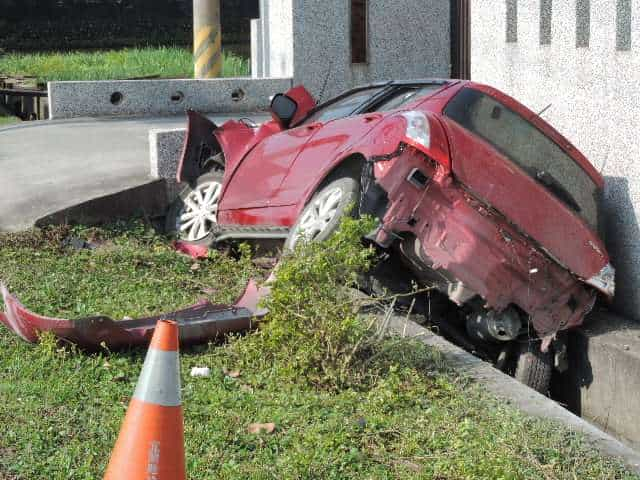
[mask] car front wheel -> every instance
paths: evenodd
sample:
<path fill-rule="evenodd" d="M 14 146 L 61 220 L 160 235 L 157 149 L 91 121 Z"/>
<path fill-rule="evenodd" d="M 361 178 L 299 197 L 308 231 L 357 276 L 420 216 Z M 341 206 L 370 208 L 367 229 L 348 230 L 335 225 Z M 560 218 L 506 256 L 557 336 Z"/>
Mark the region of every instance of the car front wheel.
<path fill-rule="evenodd" d="M 308 241 L 323 241 L 330 237 L 338 228 L 342 217 L 347 213 L 350 206 L 355 206 L 359 198 L 359 181 L 351 175 L 345 174 L 326 183 L 318 189 L 309 203 L 305 206 L 296 223 L 290 232 L 285 244 L 285 249 L 293 249 L 301 239 Z"/>
<path fill-rule="evenodd" d="M 223 172 L 219 171 L 205 174 L 199 177 L 195 185 L 185 187 L 169 210 L 166 220 L 166 228 L 167 232 L 175 233 L 180 240 L 197 245 L 207 245 L 213 242 L 213 231 L 217 222 L 218 206 L 222 190 Z"/>

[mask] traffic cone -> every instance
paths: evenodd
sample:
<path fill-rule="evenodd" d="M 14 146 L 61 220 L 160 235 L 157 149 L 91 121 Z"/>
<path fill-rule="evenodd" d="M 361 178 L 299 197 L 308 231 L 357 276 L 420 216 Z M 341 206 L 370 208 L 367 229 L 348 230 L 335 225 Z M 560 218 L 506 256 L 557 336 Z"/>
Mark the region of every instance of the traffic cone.
<path fill-rule="evenodd" d="M 183 414 L 181 405 L 178 345 L 178 325 L 172 321 L 158 321 L 135 391 L 130 403 L 105 475 L 104 480 L 186 480 L 184 444 Z"/>

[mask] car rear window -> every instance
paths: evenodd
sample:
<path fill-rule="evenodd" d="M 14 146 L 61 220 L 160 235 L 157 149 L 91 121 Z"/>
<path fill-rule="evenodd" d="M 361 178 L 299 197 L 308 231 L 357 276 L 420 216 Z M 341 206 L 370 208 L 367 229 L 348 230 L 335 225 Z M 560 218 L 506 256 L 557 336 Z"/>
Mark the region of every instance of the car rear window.
<path fill-rule="evenodd" d="M 584 219 L 594 230 L 598 231 L 598 215 L 601 191 L 587 173 L 556 143 L 524 118 L 487 94 L 471 88 L 463 88 L 446 106 L 444 114 L 467 130 L 481 137 L 547 189 L 561 201 Z"/>

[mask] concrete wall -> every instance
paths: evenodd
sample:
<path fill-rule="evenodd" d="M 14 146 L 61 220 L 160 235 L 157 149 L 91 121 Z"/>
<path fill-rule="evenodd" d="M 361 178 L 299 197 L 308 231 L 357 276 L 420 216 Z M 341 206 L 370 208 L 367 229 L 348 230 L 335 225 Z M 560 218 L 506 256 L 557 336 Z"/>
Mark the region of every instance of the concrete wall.
<path fill-rule="evenodd" d="M 607 243 L 617 271 L 616 309 L 636 320 L 640 320 L 640 230 L 638 226 L 640 211 L 640 143 L 637 138 L 640 128 L 640 1 L 594 0 L 579 3 L 591 7 L 577 10 L 576 0 L 547 1 L 542 4 L 552 6 L 541 14 L 541 0 L 471 0 L 471 76 L 473 80 L 490 84 L 513 96 L 534 110 L 539 111 L 552 104 L 542 116 L 574 143 L 606 177 Z M 517 4 L 517 23 L 507 24 L 507 4 Z M 518 40 L 507 43 L 507 32 Z M 550 28 L 546 30 L 550 15 Z"/>
<path fill-rule="evenodd" d="M 194 109 L 201 112 L 234 113 L 254 112 L 267 109 L 270 104 L 270 97 L 276 93 L 285 91 L 292 86 L 291 78 L 264 78 L 260 79 L 240 78 L 225 78 L 202 80 L 157 80 L 121 81 L 48 82 L 50 119 L 59 119 L 83 117 L 118 116 L 152 116 L 178 114 L 183 114 L 186 109 Z"/>
<path fill-rule="evenodd" d="M 252 44 L 258 46 L 253 56 L 254 76 L 288 74 L 292 68 L 295 83 L 303 83 L 317 96 L 324 91 L 323 101 L 353 86 L 381 80 L 436 77 L 448 77 L 450 73 L 450 2 L 446 0 L 369 0 L 368 38 L 369 63 L 355 65 L 351 63 L 350 36 L 350 2 L 346 0 L 261 0 L 262 16 L 259 24 L 254 20 Z M 290 43 L 289 28 L 294 42 Z"/>
<path fill-rule="evenodd" d="M 293 77 L 293 44 L 292 11 L 291 0 L 260 0 L 260 6 L 261 18 L 251 21 L 252 66 L 252 74 L 253 78 L 270 77 Z"/>

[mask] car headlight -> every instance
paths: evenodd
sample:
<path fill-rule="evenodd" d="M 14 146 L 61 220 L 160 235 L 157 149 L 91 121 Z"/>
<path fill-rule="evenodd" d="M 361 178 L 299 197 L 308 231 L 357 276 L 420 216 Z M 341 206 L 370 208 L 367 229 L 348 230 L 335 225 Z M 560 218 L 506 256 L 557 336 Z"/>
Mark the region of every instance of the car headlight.
<path fill-rule="evenodd" d="M 613 298 L 615 291 L 615 270 L 610 263 L 602 268 L 600 272 L 586 281 L 586 283 L 594 287 L 609 296 Z"/>
<path fill-rule="evenodd" d="M 431 143 L 429 122 L 425 114 L 418 111 L 403 112 L 402 115 L 407 121 L 406 133 L 405 134 L 409 143 L 413 143 L 417 147 L 430 148 L 430 143 Z"/>

